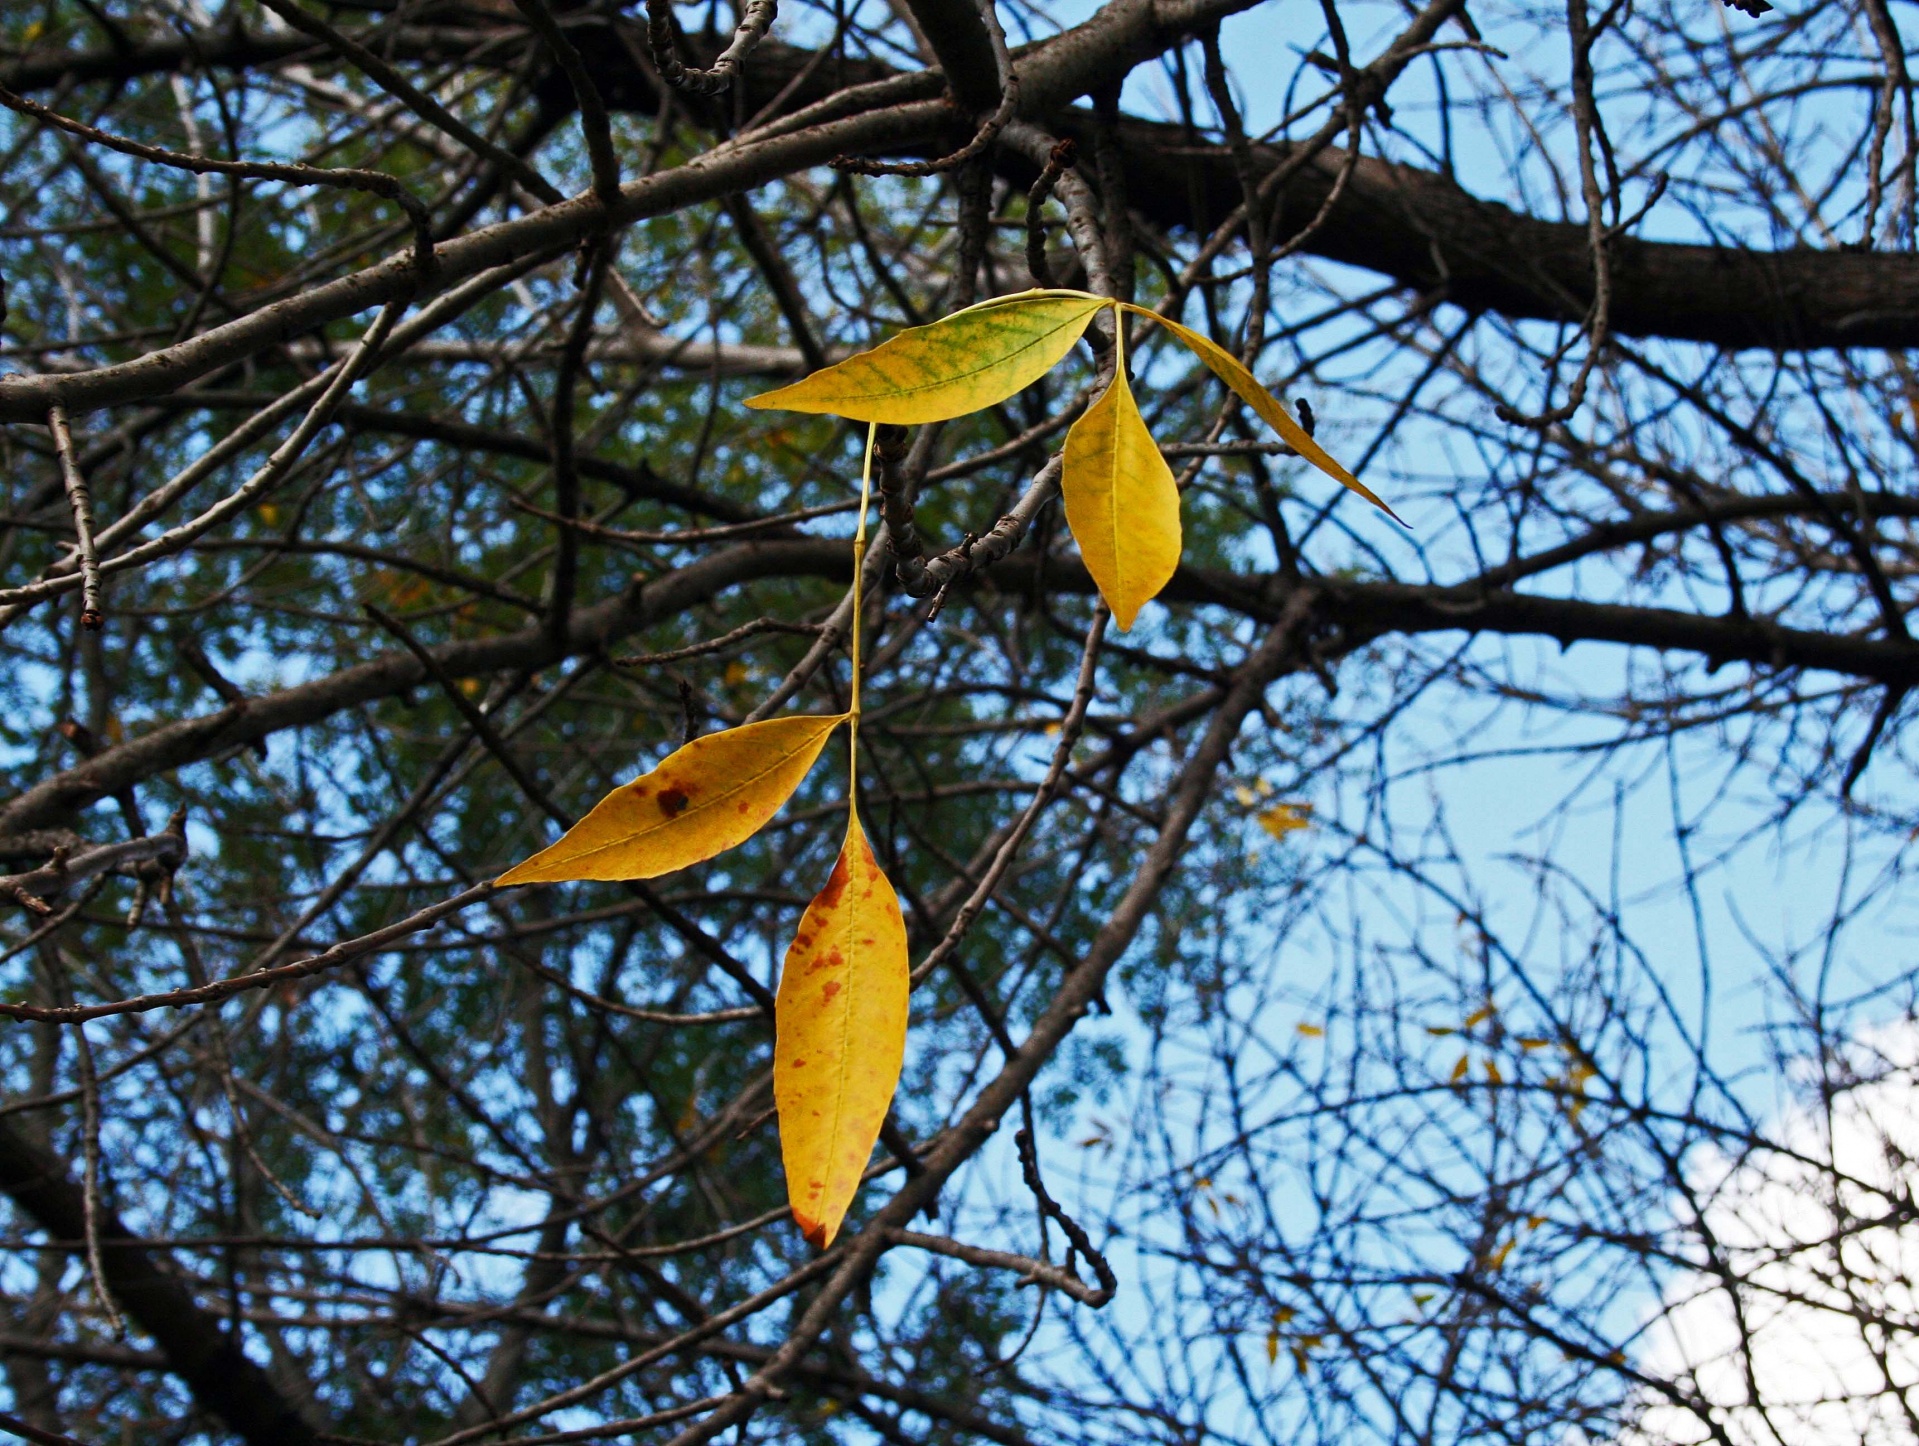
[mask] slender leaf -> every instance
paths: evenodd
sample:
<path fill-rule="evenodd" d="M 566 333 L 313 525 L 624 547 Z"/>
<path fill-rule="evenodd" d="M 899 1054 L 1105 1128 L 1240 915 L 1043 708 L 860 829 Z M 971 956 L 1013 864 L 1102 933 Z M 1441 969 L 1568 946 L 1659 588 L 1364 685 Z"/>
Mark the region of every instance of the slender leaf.
<path fill-rule="evenodd" d="M 908 425 L 951 419 L 990 406 L 1020 391 L 1053 367 L 1082 335 L 1093 314 L 1111 302 L 1076 292 L 1035 292 L 972 307 L 925 326 L 906 329 L 879 346 L 821 370 L 792 385 L 748 400 L 747 406 L 839 415 L 861 421 Z"/>
<path fill-rule="evenodd" d="M 809 771 L 832 731 L 846 715 L 800 715 L 771 719 L 699 738 L 670 755 L 648 774 L 611 792 L 559 840 L 498 878 L 499 886 L 584 879 L 612 880 L 656 877 L 704 861 L 746 840 L 773 817 Z"/>
<path fill-rule="evenodd" d="M 1234 356 L 1203 335 L 1143 307 L 1125 303 L 1125 309 L 1153 321 L 1171 331 L 1307 461 L 1396 520 L 1401 521 L 1393 510 L 1334 458 L 1324 451 L 1284 406 Z"/>
<path fill-rule="evenodd" d="M 809 1242 L 819 1249 L 831 1243 L 855 1194 L 900 1076 L 908 1016 L 909 972 L 905 926 L 895 891 L 878 865 L 855 814 L 850 813 L 845 843 L 828 882 L 807 908 L 785 959 L 777 996 L 774 1090 L 789 1197 L 795 1219 Z"/>
<path fill-rule="evenodd" d="M 1066 438 L 1062 484 L 1066 516 L 1087 567 L 1120 628 L 1129 630 L 1141 606 L 1160 591 L 1176 570 L 1182 548 L 1179 497 L 1175 480 L 1140 414 L 1122 365 L 1107 389 L 1072 426 Z"/>

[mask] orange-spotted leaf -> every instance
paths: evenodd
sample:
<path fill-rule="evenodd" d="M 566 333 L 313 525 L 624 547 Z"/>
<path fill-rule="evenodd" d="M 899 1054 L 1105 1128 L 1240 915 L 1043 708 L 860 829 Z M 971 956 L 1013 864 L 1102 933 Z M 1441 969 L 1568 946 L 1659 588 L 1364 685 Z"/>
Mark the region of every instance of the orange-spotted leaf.
<path fill-rule="evenodd" d="M 1145 308 L 1126 303 L 1126 309 L 1147 318 L 1168 329 L 1238 395 L 1300 455 L 1323 472 L 1399 521 L 1396 513 L 1339 462 L 1324 451 L 1287 410 L 1236 357 L 1201 334 Z"/>
<path fill-rule="evenodd" d="M 496 879 L 499 886 L 578 880 L 623 880 L 655 877 L 697 864 L 745 841 L 772 818 L 805 777 L 830 735 L 846 715 L 799 715 L 766 720 L 698 738 L 667 757 L 653 771 L 612 791 L 557 841 Z"/>
<path fill-rule="evenodd" d="M 785 959 L 777 994 L 774 1091 L 790 1205 L 803 1234 L 818 1249 L 831 1243 L 856 1192 L 900 1077 L 908 1015 L 909 967 L 905 926 L 895 891 L 877 863 L 855 813 L 850 815 L 844 846 L 828 882 L 807 908 Z"/>
<path fill-rule="evenodd" d="M 923 326 L 906 329 L 877 347 L 816 372 L 797 383 L 747 400 L 747 406 L 837 415 L 860 421 L 907 425 L 952 419 L 1000 402 L 1035 381 L 1067 354 L 1097 311 L 1113 303 L 1081 293 L 1040 291 L 992 300 Z"/>
<path fill-rule="evenodd" d="M 1141 606 L 1163 588 L 1176 569 L 1181 551 L 1180 498 L 1175 480 L 1141 416 L 1122 366 L 1104 393 L 1073 424 L 1066 437 L 1062 483 L 1066 518 L 1090 573 L 1122 630 L 1130 629 Z"/>

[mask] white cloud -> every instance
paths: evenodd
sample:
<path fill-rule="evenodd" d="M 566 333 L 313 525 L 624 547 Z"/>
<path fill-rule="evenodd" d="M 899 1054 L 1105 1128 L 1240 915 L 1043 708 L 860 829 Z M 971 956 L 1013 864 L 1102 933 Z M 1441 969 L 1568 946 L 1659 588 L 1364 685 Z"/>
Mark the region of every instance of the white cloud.
<path fill-rule="evenodd" d="M 1854 1082 L 1832 1096 L 1829 1107 L 1795 1106 L 1770 1131 L 1769 1149 L 1726 1155 L 1693 1176 L 1701 1228 L 1691 1233 L 1703 1265 L 1709 1240 L 1732 1282 L 1706 1268 L 1683 1277 L 1670 1288 L 1660 1318 L 1649 1327 L 1637 1364 L 1650 1376 L 1674 1383 L 1700 1403 L 1697 1410 L 1655 1400 L 1627 1440 L 1632 1446 L 1724 1440 L 1740 1446 L 1906 1446 L 1919 1439 L 1919 1227 L 1913 1207 L 1914 1162 L 1919 1156 L 1919 1023 L 1876 1029 L 1851 1047 L 1830 1077 Z"/>

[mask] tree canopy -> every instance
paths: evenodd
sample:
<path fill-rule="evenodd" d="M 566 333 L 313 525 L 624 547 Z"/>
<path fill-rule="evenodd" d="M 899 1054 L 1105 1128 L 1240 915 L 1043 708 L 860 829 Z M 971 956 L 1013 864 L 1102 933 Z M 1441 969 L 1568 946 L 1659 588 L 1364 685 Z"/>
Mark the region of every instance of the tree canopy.
<path fill-rule="evenodd" d="M 1234 1442 L 1911 1441 L 1919 1376 L 1909 1269 L 1915 984 L 1899 897 L 1919 827 L 1909 748 L 1919 437 L 1919 129 L 1901 22 L 1888 0 L 1791 7 L 1703 0 L 1103 0 L 791 0 L 676 8 L 665 0 L 35 0 L 0 15 L 0 1079 L 0 1429 L 40 1442 Z M 910 987 L 902 1055 L 887 1000 L 829 1016 L 834 1048 L 873 1073 L 840 1207 L 789 1199 L 793 1041 L 781 968 L 826 961 L 820 908 L 879 877 L 896 893 Z M 749 832 L 698 812 L 699 849 L 519 870 L 608 796 L 686 748 L 649 797 L 677 829 L 686 768 L 743 726 L 803 714 Z M 914 327 L 1034 289 L 948 338 L 938 374 L 834 368 Z"/>

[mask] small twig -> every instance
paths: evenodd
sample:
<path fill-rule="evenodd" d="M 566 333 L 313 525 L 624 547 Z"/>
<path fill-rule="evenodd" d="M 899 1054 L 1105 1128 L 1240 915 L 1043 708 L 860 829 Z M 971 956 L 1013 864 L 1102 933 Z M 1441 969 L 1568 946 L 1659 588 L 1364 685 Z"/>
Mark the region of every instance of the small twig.
<path fill-rule="evenodd" d="M 1017 112 L 1021 86 L 993 0 L 981 0 L 978 7 L 996 60 L 1001 96 L 996 108 L 981 122 L 972 138 L 958 149 L 933 161 L 887 162 L 842 155 L 831 162 L 833 168 L 842 172 L 872 176 L 930 176 L 952 171 L 985 152 Z"/>
<path fill-rule="evenodd" d="M 324 42 L 423 120 L 512 175 L 548 205 L 565 199 L 562 193 L 524 159 L 478 133 L 434 99 L 414 86 L 396 69 L 367 48 L 315 17 L 291 0 L 260 0 L 261 4 L 296 29 Z"/>
<path fill-rule="evenodd" d="M 1040 1176 L 1034 1143 L 1030 1133 L 1022 1127 L 1016 1134 L 1015 1138 L 1025 1182 L 1046 1216 L 1059 1226 L 1068 1239 L 1072 1251 L 1086 1259 L 1099 1282 L 1099 1289 L 1074 1295 L 1084 1303 L 1097 1309 L 1109 1302 L 1117 1291 L 1117 1278 L 1110 1265 L 1083 1229 L 1048 1193 Z M 1072 1255 L 1069 1254 L 1066 1267 L 1069 1275 L 1072 1271 Z"/>
<path fill-rule="evenodd" d="M 728 90 L 744 59 L 764 38 L 777 16 L 777 0 L 749 0 L 731 42 L 708 69 L 689 68 L 679 55 L 671 0 L 648 0 L 646 33 L 650 55 L 661 79 L 672 88 L 692 95 L 711 96 Z"/>
<path fill-rule="evenodd" d="M 654 531 L 618 529 L 576 518 L 570 519 L 517 498 L 508 498 L 509 505 L 516 509 L 562 525 L 582 534 L 618 543 L 647 544 L 675 544 L 725 540 L 855 510 L 858 505 L 856 499 L 802 509 L 790 513 L 738 523 L 710 527 Z"/>
<path fill-rule="evenodd" d="M 1572 57 L 1570 81 L 1582 194 L 1587 211 L 1588 248 L 1593 271 L 1593 298 L 1583 329 L 1588 336 L 1587 350 L 1562 403 L 1531 416 L 1502 402 L 1495 405 L 1495 415 L 1505 423 L 1543 432 L 1570 419 L 1582 407 L 1591 378 L 1608 344 L 1612 293 L 1611 236 L 1603 218 L 1604 199 L 1593 155 L 1595 145 L 1607 144 L 1596 100 L 1592 60 L 1595 37 L 1587 10 L 1587 0 L 1566 0 Z"/>
<path fill-rule="evenodd" d="M 763 617 L 737 627 L 719 637 L 685 647 L 658 653 L 637 654 L 611 659 L 612 665 L 620 667 L 650 666 L 681 661 L 727 650 L 751 637 L 771 633 L 817 636 L 824 630 L 824 625 L 794 623 L 769 617 Z"/>
<path fill-rule="evenodd" d="M 197 174 L 222 174 L 242 179 L 275 180 L 302 185 L 317 185 L 357 190 L 391 200 L 405 212 L 414 229 L 415 266 L 423 281 L 437 269 L 428 208 L 394 177 L 375 171 L 346 168 L 325 168 L 295 163 L 226 161 L 141 143 L 74 120 L 0 86 L 0 104 L 93 144 L 140 159 Z"/>
<path fill-rule="evenodd" d="M 38 1446 L 85 1446 L 82 1442 L 71 1436 L 39 1427 L 11 1415 L 0 1413 L 0 1430 L 24 1440 L 34 1443 Z"/>
<path fill-rule="evenodd" d="M 588 153 L 595 194 L 603 203 L 610 204 L 618 199 L 620 183 L 617 158 L 612 141 L 609 112 L 583 61 L 544 0 L 513 0 L 516 7 L 551 53 L 572 89 L 580 112 L 581 130 Z"/>
<path fill-rule="evenodd" d="M 37 914 L 51 913 L 43 898 L 65 892 L 72 885 L 98 875 L 141 864 L 157 862 L 172 870 L 186 858 L 186 842 L 183 828 L 176 830 L 171 824 L 165 832 L 120 843 L 106 845 L 69 855 L 65 849 L 56 850 L 48 863 L 39 869 L 0 877 L 0 892 Z"/>
<path fill-rule="evenodd" d="M 1055 285 L 1045 253 L 1044 205 L 1063 175 L 1074 162 L 1075 144 L 1071 138 L 1064 138 L 1054 146 L 1035 182 L 1028 192 L 1026 218 L 1026 255 L 1029 272 L 1036 287 L 1047 288 Z"/>
<path fill-rule="evenodd" d="M 89 487 L 76 458 L 65 409 L 57 403 L 49 409 L 48 426 L 54 442 L 62 478 L 74 523 L 77 556 L 82 578 L 82 607 L 80 622 L 89 631 L 99 631 L 104 625 L 100 576 Z"/>

